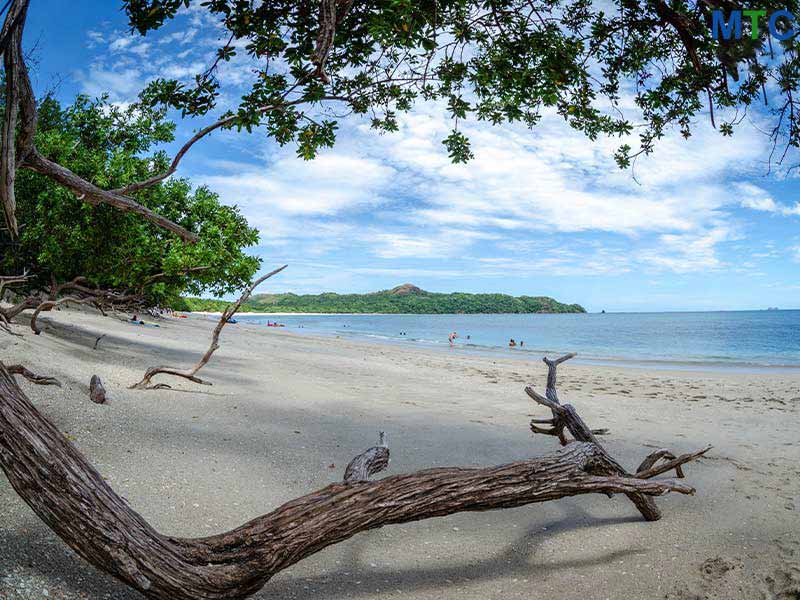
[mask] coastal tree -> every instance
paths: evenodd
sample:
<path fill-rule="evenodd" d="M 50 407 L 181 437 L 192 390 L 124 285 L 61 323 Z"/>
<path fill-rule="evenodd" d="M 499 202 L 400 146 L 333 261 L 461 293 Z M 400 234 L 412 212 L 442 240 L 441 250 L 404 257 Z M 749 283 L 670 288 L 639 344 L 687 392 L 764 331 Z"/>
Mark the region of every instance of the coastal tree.
<path fill-rule="evenodd" d="M 175 302 L 181 293 L 206 291 L 218 295 L 232 292 L 248 283 L 259 266 L 259 260 L 244 251 L 258 241 L 258 234 L 235 208 L 220 204 L 218 196 L 205 187 L 194 189 L 186 179 L 172 179 L 150 187 L 138 196 L 143 205 L 198 233 L 195 244 L 165 235 L 162 229 L 130 213 L 120 213 L 108 205 L 89 205 L 46 176 L 27 170 L 20 170 L 15 183 L 18 237 L 12 240 L 7 231 L 0 232 L 0 273 L 28 273 L 27 277 L 8 282 L 20 298 L 13 307 L 0 308 L 6 322 L 24 309 L 47 310 L 64 295 L 109 305 L 167 306 Z M 109 186 L 120 186 L 141 178 L 154 165 L 166 165 L 165 153 L 153 150 L 154 145 L 172 140 L 175 125 L 166 119 L 165 110 L 142 107 L 119 108 L 103 98 L 94 100 L 79 96 L 71 106 L 63 108 L 49 96 L 38 105 L 38 124 L 35 140 L 41 151 L 86 179 Z"/>
<path fill-rule="evenodd" d="M 797 2 L 622 0 L 600 6 L 587 0 L 341 0 L 257 2 L 222 0 L 123 0 L 132 29 L 144 35 L 167 24 L 181 8 L 198 8 L 217 20 L 225 34 L 213 61 L 191 81 L 155 80 L 141 93 L 136 108 L 143 111 L 173 109 L 204 124 L 169 161 L 153 161 L 135 181 L 92 180 L 37 138 L 39 113 L 21 43 L 30 0 L 8 0 L 0 5 L 4 19 L 0 35 L 5 77 L 0 156 L 0 195 L 7 235 L 12 241 L 21 238 L 17 184 L 25 171 L 36 172 L 71 194 L 71 200 L 133 214 L 164 230 L 164 249 L 176 239 L 197 243 L 201 234 L 196 223 L 182 223 L 168 205 L 147 206 L 148 194 L 175 174 L 190 148 L 215 131 L 263 129 L 277 144 L 295 144 L 300 157 L 309 159 L 336 141 L 336 113 L 362 114 L 379 133 L 398 129 L 398 114 L 420 102 L 440 102 L 453 120 L 453 130 L 442 142 L 454 162 L 470 160 L 473 152 L 458 123 L 471 118 L 491 123 L 520 122 L 534 128 L 544 113 L 556 113 L 589 138 L 620 136 L 617 162 L 625 168 L 639 154 L 648 153 L 671 127 L 691 136 L 694 118 L 708 115 L 723 136 L 731 134 L 757 100 L 768 99 L 776 120 L 767 133 L 787 150 L 800 144 L 800 111 L 796 103 L 800 69 L 794 38 L 772 43 L 765 28 L 751 30 L 747 20 L 742 40 L 722 41 L 711 35 L 712 10 L 797 8 Z M 552 411 L 551 430 L 562 439 L 569 430 L 575 439 L 556 455 L 487 469 L 443 468 L 369 482 L 349 479 L 292 502 L 227 534 L 196 540 L 175 539 L 157 533 L 116 494 L 60 432 L 30 404 L 11 374 L 31 375 L 20 364 L 10 371 L 0 364 L 0 464 L 16 490 L 42 519 L 84 558 L 152 598 L 242 598 L 257 590 L 275 573 L 314 552 L 369 528 L 472 510 L 510 507 L 584 493 L 626 493 L 648 520 L 659 517 L 650 496 L 671 491 L 690 493 L 688 485 L 649 478 L 697 457 L 699 453 L 673 459 L 663 450 L 648 457 L 636 474 L 628 472 L 609 456 L 571 407 L 559 403 L 555 393 L 532 397 Z M 253 63 L 252 85 L 235 108 L 218 112 L 221 89 L 217 66 L 244 51 Z M 19 286 L 40 275 L 24 268 L 0 281 Z M 87 294 L 94 289 L 75 280 L 59 284 Z M 122 292 L 96 289 L 94 298 Z M 623 111 L 633 100 L 633 116 Z"/>

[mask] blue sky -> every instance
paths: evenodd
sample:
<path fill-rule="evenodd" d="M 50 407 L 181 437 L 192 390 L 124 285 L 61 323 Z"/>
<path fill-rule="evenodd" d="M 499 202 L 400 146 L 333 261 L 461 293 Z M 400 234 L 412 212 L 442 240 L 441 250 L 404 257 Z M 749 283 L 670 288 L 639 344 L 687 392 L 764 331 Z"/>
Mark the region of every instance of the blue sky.
<path fill-rule="evenodd" d="M 800 187 L 796 179 L 775 171 L 767 176 L 768 138 L 757 129 L 766 115 L 752 115 L 731 139 L 722 137 L 700 118 L 689 141 L 673 133 L 662 140 L 655 154 L 638 161 L 634 173 L 618 170 L 611 157 L 620 140 L 589 141 L 567 127 L 557 116 L 547 114 L 534 131 L 514 126 L 463 125 L 477 158 L 467 165 L 451 165 L 441 142 L 451 126 L 439 105 L 421 105 L 402 118 L 399 133 L 379 136 L 356 117 L 341 120 L 338 146 L 308 163 L 295 158 L 293 148 L 279 148 L 263 134 L 217 133 L 194 146 L 177 173 L 218 192 L 225 203 L 238 205 L 261 233 L 261 245 L 253 250 L 264 258 L 264 269 L 287 262 L 291 267 L 258 291 L 365 292 L 410 282 L 433 291 L 503 292 L 518 295 L 548 295 L 598 311 L 691 310 L 800 307 Z M 185 78 L 205 69 L 219 40 L 216 28 L 197 11 L 185 13 L 162 31 L 144 38 L 129 34 L 120 2 L 33 0 L 25 40 L 28 50 L 36 44 L 34 85 L 40 94 L 57 84 L 57 96 L 66 104 L 79 92 L 95 96 L 107 91 L 114 102 L 131 102 L 146 81 L 159 76 Z M 226 84 L 224 102 L 233 102 L 249 75 L 247 62 L 234 60 L 218 73 Z M 203 122 L 179 122 L 177 140 L 186 140 Z"/>

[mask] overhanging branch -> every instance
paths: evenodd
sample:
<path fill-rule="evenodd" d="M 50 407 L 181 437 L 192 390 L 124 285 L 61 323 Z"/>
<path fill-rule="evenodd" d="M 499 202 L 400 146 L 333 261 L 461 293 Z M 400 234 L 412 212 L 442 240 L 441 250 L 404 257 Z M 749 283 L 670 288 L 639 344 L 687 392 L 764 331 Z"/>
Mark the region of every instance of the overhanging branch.
<path fill-rule="evenodd" d="M 44 175 L 75 192 L 78 198 L 93 204 L 107 204 L 125 212 L 132 212 L 167 230 L 171 231 L 187 242 L 197 242 L 197 235 L 137 202 L 133 199 L 122 194 L 103 190 L 59 164 L 49 160 L 38 152 L 33 143 L 37 124 L 37 114 L 35 97 L 30 82 L 22 50 L 22 38 L 29 0 L 13 0 L 0 31 L 0 44 L 6 75 L 4 116 L 0 133 L 0 203 L 2 203 L 5 223 L 12 237 L 17 237 L 19 228 L 16 217 L 16 202 L 14 186 L 18 167 L 28 168 Z"/>

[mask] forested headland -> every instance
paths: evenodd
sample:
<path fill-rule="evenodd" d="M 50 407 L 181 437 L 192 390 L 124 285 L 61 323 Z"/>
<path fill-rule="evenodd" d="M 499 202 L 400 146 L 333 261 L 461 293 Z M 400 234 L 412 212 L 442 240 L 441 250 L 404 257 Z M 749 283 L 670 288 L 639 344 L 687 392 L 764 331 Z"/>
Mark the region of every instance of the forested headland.
<path fill-rule="evenodd" d="M 314 295 L 300 295 L 289 293 L 255 295 L 241 307 L 240 312 L 282 312 L 343 313 L 429 314 L 528 313 L 582 313 L 586 311 L 580 304 L 566 304 L 545 296 L 514 296 L 496 293 L 485 294 L 428 292 L 410 284 L 405 284 L 392 289 L 363 294 L 339 294 L 331 292 Z M 179 309 L 189 311 L 222 312 L 227 305 L 228 301 L 187 297 L 178 302 Z"/>

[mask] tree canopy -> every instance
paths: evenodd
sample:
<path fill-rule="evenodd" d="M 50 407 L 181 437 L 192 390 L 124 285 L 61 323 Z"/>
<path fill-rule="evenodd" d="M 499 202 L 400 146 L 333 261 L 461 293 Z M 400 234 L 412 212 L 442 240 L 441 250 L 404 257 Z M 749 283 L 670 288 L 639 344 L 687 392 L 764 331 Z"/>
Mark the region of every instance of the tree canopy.
<path fill-rule="evenodd" d="M 776 9 L 797 10 L 798 2 L 757 2 L 664 0 L 597 2 L 586 0 L 323 0 L 314 3 L 283 0 L 260 2 L 220 0 L 124 0 L 132 29 L 144 35 L 167 24 L 183 7 L 201 10 L 216 18 L 224 31 L 215 61 L 191 83 L 163 79 L 153 82 L 141 96 L 145 102 L 169 105 L 190 116 L 206 115 L 216 108 L 221 81 L 216 80 L 216 65 L 246 51 L 254 63 L 252 82 L 237 108 L 222 115 L 218 126 L 251 129 L 261 124 L 278 143 L 296 143 L 298 154 L 306 159 L 335 142 L 336 112 L 345 109 L 369 117 L 372 127 L 383 132 L 397 129 L 397 112 L 410 110 L 416 101 L 437 101 L 445 105 L 453 121 L 452 133 L 443 141 L 454 161 L 467 161 L 472 155 L 468 139 L 458 129 L 459 120 L 476 119 L 494 123 L 521 121 L 533 128 L 546 111 L 554 111 L 593 140 L 597 135 L 638 136 L 638 148 L 622 141 L 616 159 L 624 168 L 636 154 L 652 152 L 655 143 L 673 125 L 689 137 L 695 117 L 712 118 L 721 112 L 720 133 L 730 136 L 750 106 L 771 94 L 776 121 L 772 139 L 796 147 L 800 141 L 795 95 L 800 77 L 795 39 L 771 40 L 765 18 L 751 36 L 751 19 L 744 19 L 744 34 L 740 40 L 716 40 L 712 30 L 713 10 L 758 9 L 767 14 Z M 779 19 L 777 28 L 784 32 L 792 23 Z"/>

